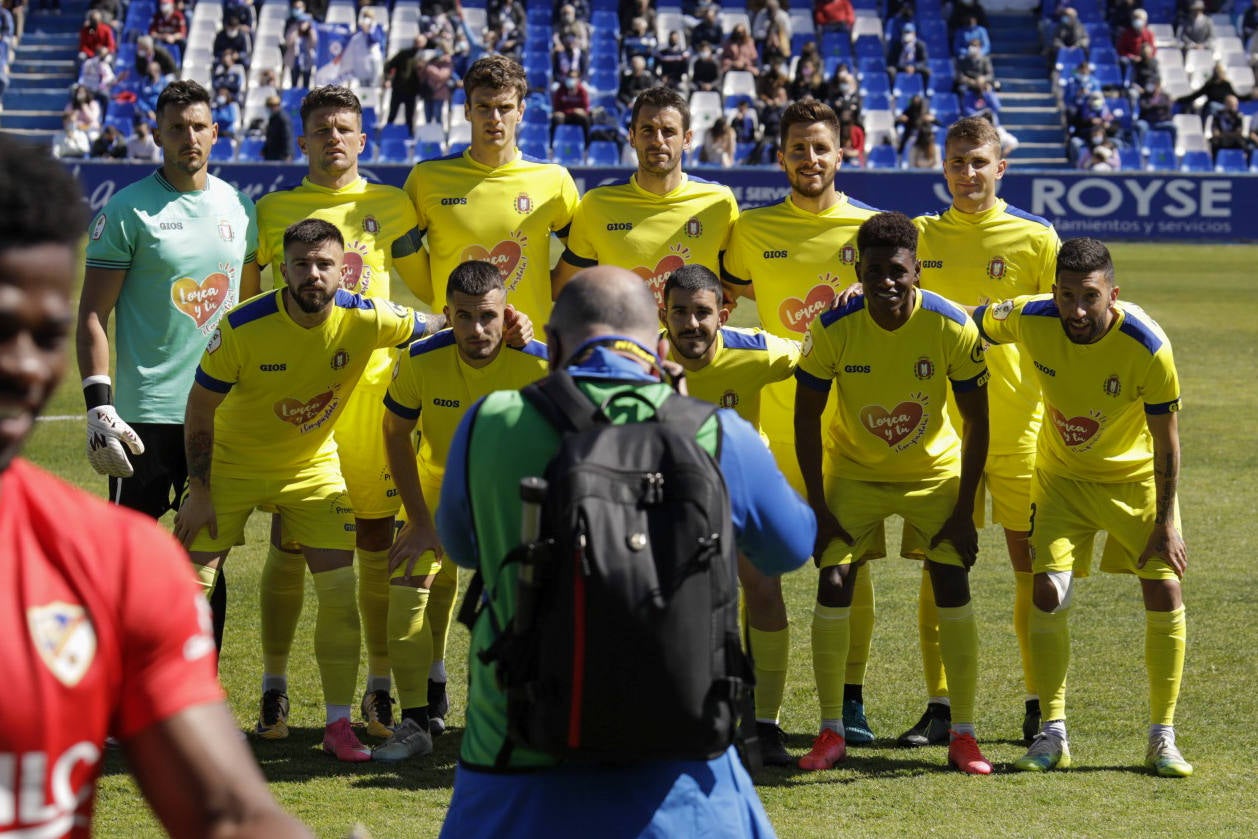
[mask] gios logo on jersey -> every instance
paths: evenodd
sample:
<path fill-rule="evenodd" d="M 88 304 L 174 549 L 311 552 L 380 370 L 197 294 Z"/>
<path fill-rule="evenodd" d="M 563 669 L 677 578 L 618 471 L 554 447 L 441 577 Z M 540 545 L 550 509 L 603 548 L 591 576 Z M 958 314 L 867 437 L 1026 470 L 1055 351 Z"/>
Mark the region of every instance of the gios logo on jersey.
<path fill-rule="evenodd" d="M 785 328 L 798 333 L 806 333 L 811 322 L 817 315 L 831 307 L 837 296 L 835 290 L 828 284 L 821 283 L 814 286 L 802 300 L 795 297 L 789 297 L 783 300 L 779 306 L 779 317 Z"/>

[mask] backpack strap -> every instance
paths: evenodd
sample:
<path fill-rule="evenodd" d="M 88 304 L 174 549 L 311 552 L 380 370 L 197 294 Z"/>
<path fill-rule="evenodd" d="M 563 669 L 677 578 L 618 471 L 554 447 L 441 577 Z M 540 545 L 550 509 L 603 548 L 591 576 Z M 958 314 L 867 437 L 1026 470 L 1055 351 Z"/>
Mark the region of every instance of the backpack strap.
<path fill-rule="evenodd" d="M 693 438 L 697 436 L 700 430 L 717 411 L 716 405 L 674 393 L 670 393 L 656 409 L 656 420 L 669 425 L 685 436 Z"/>
<path fill-rule="evenodd" d="M 563 434 L 583 431 L 593 427 L 601 421 L 601 411 L 577 386 L 571 374 L 566 370 L 559 370 L 519 390 L 521 395 L 555 428 Z"/>

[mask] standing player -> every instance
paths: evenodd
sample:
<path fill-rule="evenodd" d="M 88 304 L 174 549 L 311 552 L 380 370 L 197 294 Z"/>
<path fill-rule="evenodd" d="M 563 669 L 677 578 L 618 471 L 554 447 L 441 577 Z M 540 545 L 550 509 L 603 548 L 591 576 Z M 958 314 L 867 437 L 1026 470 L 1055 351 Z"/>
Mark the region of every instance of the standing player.
<path fill-rule="evenodd" d="M 547 374 L 546 345 L 532 340 L 520 350 L 504 344 L 506 293 L 501 273 L 490 263 L 470 260 L 454 269 L 447 283 L 445 312 L 450 328 L 412 345 L 401 358 L 384 401 L 384 443 L 407 519 L 389 556 L 392 573 L 388 610 L 390 651 L 402 708 L 402 720 L 389 741 L 374 750 L 375 760 L 400 760 L 432 751 L 425 679 L 433 658 L 431 632 L 425 621 L 425 608 L 436 578 L 447 577 L 443 587 L 452 591 L 457 584 L 457 566 L 445 559 L 433 523 L 451 441 L 462 415 L 481 398 L 496 390 L 516 390 Z M 418 424 L 420 443 L 417 460 L 413 439 Z"/>
<path fill-rule="evenodd" d="M 470 148 L 462 154 L 417 164 L 403 187 L 414 203 L 420 228 L 426 232 L 426 256 L 433 281 L 432 308 L 440 312 L 445 305 L 445 282 L 457 266 L 473 258 L 487 261 L 499 268 L 511 305 L 538 323 L 545 323 L 551 309 L 550 254 L 552 234 L 565 241 L 579 197 L 572 178 L 565 168 L 525 157 L 516 147 L 517 130 L 524 113 L 528 82 L 521 65 L 502 55 L 490 55 L 476 61 L 464 76 L 465 112 L 472 129 Z M 433 641 L 429 710 L 437 732 L 449 710 L 446 688 L 445 648 L 457 594 L 457 578 L 442 574 L 430 592 L 426 614 Z"/>
<path fill-rule="evenodd" d="M 257 233 L 253 202 L 225 182 L 209 174 L 207 167 L 218 130 L 211 116 L 209 93 L 194 81 L 172 82 L 157 99 L 157 141 L 164 154 L 161 168 L 115 194 L 92 222 L 86 253 L 86 271 L 78 309 L 77 356 L 88 411 L 87 450 L 93 469 L 109 476 L 110 499 L 158 519 L 174 507 L 186 481 L 183 436 L 184 407 L 198 359 L 221 316 L 242 298 L 258 293 Z M 221 582 L 213 601 L 216 643 L 221 647 L 227 593 Z M 116 311 L 117 389 L 110 379 L 109 319 Z"/>
<path fill-rule="evenodd" d="M 300 544 L 313 576 L 319 604 L 315 630 L 315 651 L 328 707 L 323 747 L 341 760 L 362 761 L 371 757 L 349 727 L 349 708 L 357 675 L 360 633 L 355 598 L 353 513 L 339 469 L 332 431 L 375 349 L 407 343 L 424 332 L 424 316 L 385 301 L 378 303 L 340 289 L 344 258 L 343 239 L 338 229 L 324 220 L 307 219 L 287 229 L 284 239 L 283 289 L 259 296 L 229 313 L 204 351 L 188 401 L 185 426 L 189 473 L 189 492 L 176 517 L 175 533 L 187 547 L 208 594 L 216 569 L 241 537 L 245 523 L 254 506 L 274 505 L 291 537 Z"/>
<path fill-rule="evenodd" d="M 59 163 L 32 146 L 0 136 L 0 324 L 0 377 L 6 408 L 0 432 L 0 627 L 5 639 L 0 659 L 5 698 L 0 704 L 0 755 L 4 755 L 3 828 L 4 835 L 89 837 L 106 734 L 119 737 L 139 787 L 166 831 L 175 836 L 196 835 L 282 837 L 310 835 L 279 810 L 252 758 L 242 744 L 214 674 L 214 652 L 205 602 L 189 578 L 183 553 L 168 535 L 138 514 L 109 505 L 48 475 L 17 455 L 65 371 L 65 345 L 73 317 L 70 296 L 76 280 L 85 212 L 79 185 Z M 75 526 L 64 526 L 70 510 Z"/>
<path fill-rule="evenodd" d="M 1044 701 L 1044 723 L 1026 755 L 1014 763 L 1017 770 L 1040 771 L 1070 766 L 1065 720 L 1065 687 L 1070 645 L 1068 622 L 1075 576 L 1088 576 L 1096 533 L 1108 533 L 1100 570 L 1135 575 L 1140 581 L 1146 617 L 1145 660 L 1149 683 L 1150 721 L 1146 765 L 1165 777 L 1187 777 L 1194 770 L 1177 749 L 1173 725 L 1185 654 L 1186 628 L 1181 583 L 1188 557 L 1180 533 L 1177 490 L 1181 462 L 1177 420 L 1181 393 L 1169 341 L 1156 323 L 1137 306 L 1119 302 L 1111 255 L 1100 241 L 1084 238 L 1065 241 L 1058 255 L 1053 295 L 1022 297 L 979 308 L 974 314 L 984 336 L 993 343 L 1017 343 L 1033 362 L 1045 405 L 1046 421 L 1040 429 L 1031 494 L 1031 548 L 1034 578 L 1033 606 L 1030 617 L 1030 649 L 1034 680 Z"/>
<path fill-rule="evenodd" d="M 663 307 L 663 287 L 670 273 L 685 264 L 699 264 L 719 271 L 719 256 L 728 243 L 730 227 L 738 216 L 738 205 L 728 187 L 687 175 L 682 169 L 683 155 L 693 144 L 688 102 L 674 89 L 661 86 L 643 91 L 633 103 L 629 136 L 638 158 L 638 170 L 626 180 L 586 190 L 573 220 L 567 248 L 555 270 L 556 291 L 580 269 L 597 264 L 614 265 L 633 271 L 651 287 L 659 305 Z"/>
<path fill-rule="evenodd" d="M 659 311 L 669 342 L 668 360 L 678 362 L 685 371 L 689 395 L 732 409 L 759 430 L 763 389 L 793 376 L 799 357 L 799 344 L 761 330 L 742 330 L 723 327 L 729 312 L 722 304 L 723 290 L 718 276 L 702 265 L 685 265 L 672 273 L 664 285 L 665 304 Z M 754 654 L 757 733 L 765 765 L 789 766 L 790 758 L 785 747 L 786 735 L 776 722 L 785 686 L 788 649 L 787 617 L 779 578 L 761 574 L 752 564 L 741 557 L 739 571 L 746 606 L 749 638 Z"/>
<path fill-rule="evenodd" d="M 944 176 L 954 203 L 942 214 L 917 217 L 922 286 L 968 308 L 1050 290 L 1060 239 L 1047 221 L 1010 206 L 997 197 L 997 186 L 1006 169 L 997 132 L 988 120 L 972 116 L 955 122 L 946 134 Z M 1031 363 L 1015 346 L 998 346 L 987 354 L 992 435 L 983 483 L 992 499 L 993 521 L 1002 525 L 1015 577 L 1014 626 L 1019 645 L 1027 697 L 1022 732 L 1028 742 L 1036 735 L 1040 721 L 1039 701 L 1032 686 L 1026 624 L 1031 602 L 1031 561 L 1026 537 L 1030 527 L 1029 494 L 1042 407 Z M 899 738 L 902 744 L 915 746 L 947 742 L 950 716 L 947 682 L 939 652 L 939 624 L 927 574 L 923 572 L 919 602 L 919 631 L 929 701 L 921 720 Z M 983 525 L 982 489 L 976 501 L 976 525 Z"/>
<path fill-rule="evenodd" d="M 810 326 L 797 372 L 796 445 L 810 503 L 819 520 L 815 554 L 821 569 L 814 623 L 813 653 L 821 711 L 821 730 L 811 750 L 798 764 L 806 770 L 828 769 L 846 757 L 840 681 L 849 647 L 849 612 L 855 568 L 885 553 L 883 521 L 892 514 L 906 521 L 902 556 L 925 559 L 940 613 L 942 654 L 956 685 L 949 763 L 968 774 L 990 774 L 992 767 L 979 750 L 973 726 L 978 656 L 978 632 L 966 576 L 978 553 L 972 509 L 987 449 L 986 371 L 978 330 L 963 309 L 931 292 L 917 290 L 916 227 L 901 213 L 884 213 L 862 224 L 858 234 L 859 261 L 856 268 L 864 293 L 841 308 L 821 314 Z M 832 381 L 837 382 L 838 410 L 827 427 L 823 462 L 821 419 Z M 947 413 L 947 394 L 953 392 L 964 425 L 959 438 Z"/>
<path fill-rule="evenodd" d="M 299 187 L 266 195 L 258 201 L 259 263 L 264 266 L 283 260 L 283 235 L 289 226 L 308 217 L 329 221 L 340 230 L 347 244 L 340 288 L 375 302 L 390 299 L 390 269 L 396 269 L 416 297 L 431 297 L 413 206 L 405 193 L 394 187 L 370 183 L 360 176 L 357 161 L 365 146 L 360 99 L 347 87 L 329 86 L 314 89 L 303 99 L 301 111 L 304 133 L 298 140 L 309 161 L 309 172 Z M 358 599 L 368 660 L 367 682 L 361 706 L 370 736 L 389 737 L 393 722 L 387 628 L 388 595 L 388 555 L 398 503 L 378 430 L 383 417 L 382 400 L 393 364 L 389 349 L 376 349 L 334 430 L 340 465 L 354 510 L 358 571 Z M 286 735 L 287 662 L 303 601 L 305 564 L 300 553 L 284 550 L 277 521 L 262 578 L 262 642 L 264 661 L 263 693 L 258 730 L 265 738 Z M 284 279 L 274 270 L 276 287 L 284 286 Z"/>
<path fill-rule="evenodd" d="M 723 262 L 722 278 L 729 296 L 754 299 L 762 326 L 774 335 L 791 340 L 802 340 L 814 316 L 831 307 L 838 291 L 854 282 L 855 238 L 859 225 L 878 211 L 839 192 L 834 182 L 842 160 L 838 118 L 826 104 L 810 100 L 791 104 L 783 114 L 780 128 L 778 160 L 791 187 L 791 194 L 775 204 L 746 211 L 735 223 Z M 783 675 L 769 682 L 757 681 L 757 718 L 763 729 L 762 743 L 775 733 L 777 743 L 784 737 L 777 726 L 785 685 L 790 633 L 778 581 L 765 579 L 761 597 L 753 597 L 754 584 L 747 588 L 750 612 L 752 600 L 763 599 L 774 607 L 763 619 L 761 630 L 753 620 L 752 643 L 756 665 Z M 868 744 L 875 739 L 864 714 L 863 683 L 874 623 L 874 594 L 868 567 L 855 575 L 851 623 L 851 643 L 845 677 L 843 716 L 850 744 Z M 761 418 L 778 465 L 799 493 L 805 491 L 795 452 L 794 431 L 795 382 L 790 380 L 768 386 Z M 785 750 L 766 750 L 766 760 L 789 763 Z"/>
<path fill-rule="evenodd" d="M 529 82 L 521 65 L 502 55 L 490 55 L 476 61 L 464 76 L 465 114 L 472 127 L 470 147 L 463 153 L 417 164 L 403 187 L 414 203 L 420 228 L 427 233 L 427 255 L 433 279 L 433 312 L 443 308 L 445 281 L 456 266 L 472 258 L 494 263 L 502 275 L 510 303 L 538 323 L 545 323 L 551 307 L 550 248 L 552 233 L 565 240 L 579 197 L 572 176 L 563 167 L 525 157 L 516 147 L 517 129 L 523 117 Z"/>

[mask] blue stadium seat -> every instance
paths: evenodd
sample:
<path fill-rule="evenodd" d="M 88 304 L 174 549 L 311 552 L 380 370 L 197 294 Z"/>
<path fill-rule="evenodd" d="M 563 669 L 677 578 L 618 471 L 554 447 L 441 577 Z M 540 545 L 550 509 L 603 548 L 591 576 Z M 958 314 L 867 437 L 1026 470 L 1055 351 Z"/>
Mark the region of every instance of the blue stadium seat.
<path fill-rule="evenodd" d="M 1073 74 L 1075 68 L 1084 61 L 1086 57 L 1083 49 L 1079 47 L 1060 47 L 1057 51 L 1055 62 L 1055 67 L 1058 73 L 1063 76 L 1068 76 Z"/>
<path fill-rule="evenodd" d="M 831 56 L 850 61 L 852 54 L 851 42 L 849 37 L 846 33 L 838 32 L 826 32 L 821 34 L 821 38 L 818 45 L 820 54 L 824 57 Z"/>
<path fill-rule="evenodd" d="M 391 139 L 397 139 L 408 140 L 410 137 L 410 129 L 407 125 L 396 123 L 391 123 L 381 127 L 380 134 L 381 142 Z"/>
<path fill-rule="evenodd" d="M 518 145 L 520 149 L 526 156 L 540 160 L 548 160 L 550 156 L 550 151 L 548 141 L 544 139 L 531 138 L 526 140 L 518 140 Z"/>
<path fill-rule="evenodd" d="M 929 88 L 932 92 L 937 91 L 941 93 L 952 91 L 955 78 L 951 60 L 942 60 L 930 59 L 927 63 L 931 73 Z"/>
<path fill-rule="evenodd" d="M 545 90 L 549 89 L 551 81 L 551 68 L 547 66 L 543 68 L 534 68 L 526 71 L 526 74 L 529 87 L 534 90 Z"/>
<path fill-rule="evenodd" d="M 859 76 L 870 73 L 876 73 L 887 74 L 887 68 L 885 59 L 880 56 L 875 57 L 864 57 L 856 59 L 856 68 Z"/>
<path fill-rule="evenodd" d="M 735 163 L 742 165 L 761 165 L 760 154 L 755 154 L 755 160 L 751 159 L 757 147 L 757 143 L 747 142 L 736 143 L 735 158 Z"/>
<path fill-rule="evenodd" d="M 799 55 L 807 44 L 817 40 L 817 36 L 813 33 L 809 32 L 797 32 L 792 35 L 791 43 L 792 55 Z"/>
<path fill-rule="evenodd" d="M 921 94 L 925 93 L 925 88 L 922 75 L 915 73 L 906 73 L 902 72 L 897 74 L 893 87 L 893 91 L 897 96 Z"/>
<path fill-rule="evenodd" d="M 898 168 L 898 157 L 894 145 L 884 143 L 874 146 L 870 151 L 867 157 L 867 169 L 893 169 Z"/>
<path fill-rule="evenodd" d="M 589 80 L 589 84 L 592 88 L 601 92 L 616 92 L 619 87 L 619 77 L 614 66 L 600 66 L 592 69 Z"/>
<path fill-rule="evenodd" d="M 1151 148 L 1148 153 L 1145 168 L 1148 171 L 1174 171 L 1176 167 L 1175 157 L 1173 149 L 1167 148 Z"/>
<path fill-rule="evenodd" d="M 211 148 L 210 159 L 213 161 L 220 161 L 225 162 L 233 160 L 235 156 L 235 147 L 233 142 L 230 138 L 224 137 L 219 137 Z"/>
<path fill-rule="evenodd" d="M 381 140 L 378 160 L 383 163 L 409 163 L 411 158 L 406 139 L 397 137 L 388 137 Z"/>
<path fill-rule="evenodd" d="M 1121 87 L 1122 83 L 1122 74 L 1116 64 L 1096 64 L 1093 69 L 1093 73 L 1096 79 L 1102 88 L 1110 88 Z"/>
<path fill-rule="evenodd" d="M 596 140 L 591 142 L 588 151 L 588 161 L 591 166 L 613 167 L 619 165 L 620 159 L 620 153 L 618 145 L 614 142 L 606 140 Z"/>
<path fill-rule="evenodd" d="M 1213 170 L 1213 164 L 1209 152 L 1203 151 L 1187 151 L 1183 156 L 1180 163 L 1180 171 L 1197 173 L 1204 172 L 1209 172 Z"/>
<path fill-rule="evenodd" d="M 442 157 L 444 153 L 441 143 L 433 141 L 422 141 L 416 144 L 415 153 L 416 159 L 421 161 L 434 159 Z"/>
<path fill-rule="evenodd" d="M 282 91 L 281 96 L 282 107 L 287 111 L 294 110 L 299 108 L 302 100 L 308 92 L 308 88 L 296 87 Z"/>
<path fill-rule="evenodd" d="M 535 107 L 531 103 L 526 105 L 523 116 L 522 122 L 522 126 L 540 126 L 548 128 L 550 120 L 551 111 L 549 105 L 542 107 Z"/>
<path fill-rule="evenodd" d="M 264 143 L 264 138 L 253 137 L 244 139 L 241 144 L 237 152 L 237 160 L 241 162 L 264 162 L 261 154 Z"/>
<path fill-rule="evenodd" d="M 862 107 L 865 111 L 876 110 L 891 110 L 891 101 L 889 93 L 878 93 L 876 94 L 869 94 L 863 97 Z"/>
<path fill-rule="evenodd" d="M 579 145 L 584 151 L 585 141 L 585 135 L 580 125 L 570 124 L 561 124 L 556 126 L 552 140 L 553 145 L 557 146 L 562 145 Z"/>
<path fill-rule="evenodd" d="M 448 155 L 460 155 L 470 147 L 470 143 L 464 142 L 458 142 L 454 143 L 451 143 L 446 153 Z"/>
<path fill-rule="evenodd" d="M 885 50 L 881 38 L 874 35 L 861 35 L 855 41 L 853 45 L 853 53 L 859 58 L 874 57 L 885 58 Z"/>
<path fill-rule="evenodd" d="M 1120 168 L 1125 171 L 1140 171 L 1143 167 L 1142 155 L 1139 149 L 1134 146 L 1126 146 L 1119 149 Z"/>
<path fill-rule="evenodd" d="M 862 96 L 866 96 L 874 94 L 886 94 L 890 93 L 890 85 L 886 74 L 879 72 L 871 72 L 867 73 L 862 73 L 860 84 L 860 91 Z"/>
<path fill-rule="evenodd" d="M 1144 0 L 1142 7 L 1148 12 L 1149 18 L 1149 23 L 1173 23 L 1176 11 L 1176 4 L 1175 0 Z"/>
<path fill-rule="evenodd" d="M 555 163 L 568 167 L 577 167 L 585 165 L 585 149 L 583 143 L 575 144 L 566 143 L 562 144 L 556 143 L 553 148 L 552 157 Z"/>
<path fill-rule="evenodd" d="M 1143 146 L 1144 152 L 1150 152 L 1156 150 L 1173 150 L 1174 146 L 1174 136 L 1172 132 L 1164 130 L 1155 130 L 1147 132 Z"/>
<path fill-rule="evenodd" d="M 370 135 L 374 134 L 378 125 L 377 113 L 375 107 L 368 105 L 362 107 L 362 121 L 363 131 Z"/>
<path fill-rule="evenodd" d="M 1215 171 L 1222 173 L 1242 173 L 1248 170 L 1245 150 L 1232 148 L 1233 149 L 1221 149 L 1217 152 L 1215 162 Z"/>

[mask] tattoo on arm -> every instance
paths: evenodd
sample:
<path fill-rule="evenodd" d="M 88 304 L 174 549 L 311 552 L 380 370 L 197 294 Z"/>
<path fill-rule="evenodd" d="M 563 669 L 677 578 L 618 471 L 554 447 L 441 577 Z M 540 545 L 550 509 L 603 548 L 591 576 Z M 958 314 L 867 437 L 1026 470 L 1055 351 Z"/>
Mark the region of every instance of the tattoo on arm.
<path fill-rule="evenodd" d="M 189 435 L 187 441 L 187 465 L 189 479 L 197 479 L 205 484 L 209 484 L 213 450 L 213 432 L 197 431 Z"/>
<path fill-rule="evenodd" d="M 1170 519 L 1177 490 L 1178 471 L 1175 455 L 1169 452 L 1165 457 L 1162 472 L 1162 479 L 1159 493 L 1156 502 L 1155 523 L 1164 524 Z"/>

